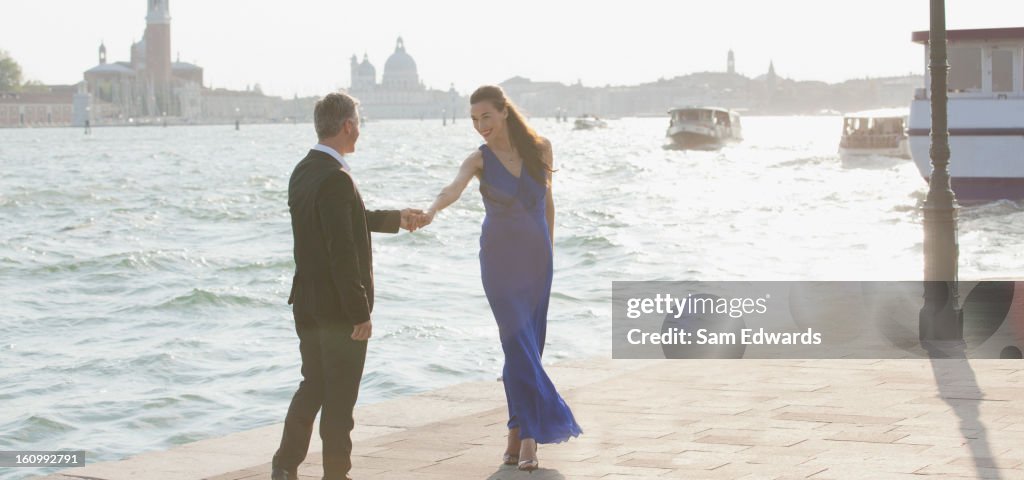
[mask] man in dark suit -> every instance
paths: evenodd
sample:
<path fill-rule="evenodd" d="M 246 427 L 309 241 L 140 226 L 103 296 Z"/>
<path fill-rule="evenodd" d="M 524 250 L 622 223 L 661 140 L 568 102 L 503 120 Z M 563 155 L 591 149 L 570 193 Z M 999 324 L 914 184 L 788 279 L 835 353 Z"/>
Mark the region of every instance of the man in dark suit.
<path fill-rule="evenodd" d="M 359 122 L 356 99 L 342 93 L 331 93 L 316 103 L 313 118 L 319 142 L 294 169 L 289 184 L 289 203 L 294 241 L 295 274 L 288 303 L 292 304 L 302 363 L 301 372 L 303 377 L 288 409 L 280 447 L 273 457 L 272 480 L 296 480 L 298 467 L 306 456 L 316 415 L 321 409 L 320 433 L 323 443 L 324 480 L 347 479 L 351 464 L 350 456 L 352 447 L 350 433 L 354 426 L 353 411 L 356 402 L 369 339 L 372 333 L 371 313 L 374 301 L 374 289 L 370 232 L 396 233 L 401 228 L 414 229 L 419 210 L 366 211 L 344 155 L 354 151 L 359 134 Z"/>

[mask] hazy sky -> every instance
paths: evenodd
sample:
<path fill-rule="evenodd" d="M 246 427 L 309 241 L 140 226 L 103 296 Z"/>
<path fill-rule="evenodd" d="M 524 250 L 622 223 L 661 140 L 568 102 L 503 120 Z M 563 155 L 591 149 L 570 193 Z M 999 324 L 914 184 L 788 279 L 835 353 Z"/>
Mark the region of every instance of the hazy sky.
<path fill-rule="evenodd" d="M 724 70 L 728 48 L 735 50 L 738 72 L 752 76 L 763 74 L 772 58 L 780 76 L 834 82 L 857 77 L 923 73 L 923 48 L 910 42 L 910 31 L 928 29 L 928 0 L 702 0 L 605 2 L 566 0 L 462 1 L 337 0 L 171 0 L 172 54 L 204 67 L 207 86 L 241 89 L 259 81 L 265 92 L 278 95 L 313 95 L 349 85 L 349 57 L 368 53 L 380 76 L 400 34 L 418 65 L 421 79 L 428 86 L 446 89 L 451 82 L 464 94 L 483 83 L 497 83 L 517 74 L 536 80 L 575 82 L 578 78 L 586 85 L 629 85 L 698 71 Z M 26 78 L 57 84 L 80 82 L 83 71 L 96 64 L 98 43 L 105 41 L 110 61 L 128 60 L 130 43 L 141 38 L 145 26 L 146 0 L 5 0 L 0 8 L 0 48 L 8 51 L 22 65 Z M 948 0 L 948 28 L 1024 27 L 1024 0 Z"/>

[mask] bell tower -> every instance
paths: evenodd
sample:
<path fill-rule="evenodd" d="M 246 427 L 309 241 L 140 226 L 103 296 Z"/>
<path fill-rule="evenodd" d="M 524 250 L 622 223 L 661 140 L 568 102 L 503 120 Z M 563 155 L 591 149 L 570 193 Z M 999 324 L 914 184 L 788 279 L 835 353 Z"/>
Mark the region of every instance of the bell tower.
<path fill-rule="evenodd" d="M 145 48 L 145 64 L 144 77 L 147 84 L 146 88 L 154 101 L 155 110 L 146 112 L 150 115 L 159 116 L 164 113 L 170 115 L 174 114 L 171 96 L 171 45 L 169 0 L 148 0 L 147 26 L 144 34 Z"/>

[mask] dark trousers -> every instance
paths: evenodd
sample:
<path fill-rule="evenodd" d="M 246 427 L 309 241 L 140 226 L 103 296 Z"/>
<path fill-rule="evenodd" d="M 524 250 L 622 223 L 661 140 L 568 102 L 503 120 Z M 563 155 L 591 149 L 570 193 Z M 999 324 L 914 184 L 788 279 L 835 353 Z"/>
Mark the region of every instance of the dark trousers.
<path fill-rule="evenodd" d="M 301 373 L 303 377 L 288 409 L 280 447 L 273 457 L 273 467 L 294 471 L 306 457 L 317 412 L 321 410 L 320 430 L 323 446 L 324 478 L 328 480 L 338 478 L 343 479 L 352 466 L 350 457 L 352 448 L 350 433 L 354 426 L 353 412 L 364 366 L 368 342 L 351 340 L 353 325 L 343 325 L 310 315 L 295 304 L 293 311 L 302 362 Z"/>

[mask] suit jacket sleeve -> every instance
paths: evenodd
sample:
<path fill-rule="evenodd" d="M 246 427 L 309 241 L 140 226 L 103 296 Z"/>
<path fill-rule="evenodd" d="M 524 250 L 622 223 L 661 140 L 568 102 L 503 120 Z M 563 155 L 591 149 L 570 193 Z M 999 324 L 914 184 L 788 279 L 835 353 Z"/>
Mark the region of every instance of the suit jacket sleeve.
<path fill-rule="evenodd" d="M 363 284 L 359 264 L 359 256 L 354 239 L 352 210 L 356 200 L 354 186 L 347 176 L 340 173 L 326 178 L 320 188 L 317 198 L 317 208 L 323 236 L 328 253 L 330 274 L 337 292 L 346 320 L 354 324 L 362 323 L 371 319 L 366 289 Z"/>
<path fill-rule="evenodd" d="M 366 210 L 366 220 L 368 229 L 373 232 L 386 233 L 396 233 L 400 230 L 401 214 L 399 210 L 382 210 L 374 211 Z"/>

